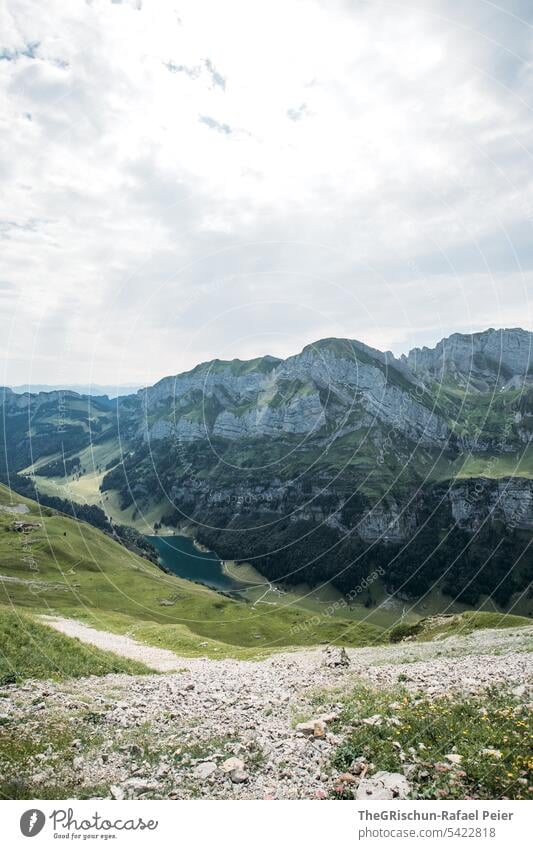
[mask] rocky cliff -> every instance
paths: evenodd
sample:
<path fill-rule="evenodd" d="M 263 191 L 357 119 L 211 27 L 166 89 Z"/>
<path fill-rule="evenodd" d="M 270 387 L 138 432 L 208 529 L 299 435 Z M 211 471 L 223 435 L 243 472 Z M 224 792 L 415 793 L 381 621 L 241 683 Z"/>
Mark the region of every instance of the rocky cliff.
<path fill-rule="evenodd" d="M 454 334 L 438 343 L 433 349 L 425 347 L 412 349 L 402 360 L 412 373 L 423 378 L 441 382 L 454 381 L 463 387 L 477 390 L 482 392 L 497 388 L 518 388 L 525 383 L 529 385 L 533 384 L 533 334 L 520 328 L 508 329 L 491 329 L 483 332 L 472 334 Z"/>
<path fill-rule="evenodd" d="M 184 440 L 208 438 L 212 436 L 235 440 L 248 437 L 305 434 L 319 437 L 337 433 L 348 425 L 351 430 L 380 423 L 428 446 L 443 446 L 451 435 L 447 420 L 415 375 L 391 354 L 384 354 L 358 342 L 331 339 L 316 343 L 284 361 L 266 357 L 253 370 L 247 362 L 207 363 L 187 374 L 165 379 L 154 386 L 138 392 L 137 403 L 138 433 L 149 441 L 173 436 Z"/>
<path fill-rule="evenodd" d="M 525 410 L 511 394 L 494 402 L 494 390 L 519 393 L 522 400 L 533 383 L 532 334 L 523 330 L 493 330 L 471 335 L 456 334 L 438 343 L 434 349 L 416 349 L 399 359 L 353 340 L 327 339 L 306 347 L 302 352 L 283 361 L 268 356 L 254 361 L 212 361 L 185 374 L 166 378 L 154 386 L 140 391 L 134 401 L 127 399 L 123 409 L 133 406 L 138 435 L 149 441 L 172 437 L 184 440 L 204 440 L 215 437 L 231 440 L 299 434 L 318 439 L 335 438 L 349 431 L 367 429 L 380 439 L 390 431 L 427 448 L 447 448 L 456 437 L 472 449 L 474 438 L 481 439 L 480 450 L 490 449 L 493 427 L 472 427 L 471 409 L 456 390 L 478 393 L 487 409 L 487 421 L 502 412 L 502 400 L 507 403 L 508 419 L 499 430 L 528 443 L 531 433 L 531 405 L 526 398 Z"/>

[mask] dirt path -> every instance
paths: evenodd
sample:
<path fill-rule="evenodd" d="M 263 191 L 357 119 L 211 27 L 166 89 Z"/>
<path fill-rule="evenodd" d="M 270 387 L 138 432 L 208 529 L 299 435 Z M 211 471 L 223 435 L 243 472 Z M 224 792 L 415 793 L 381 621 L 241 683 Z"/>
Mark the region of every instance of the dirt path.
<path fill-rule="evenodd" d="M 144 663 L 148 667 L 159 672 L 171 672 L 180 669 L 183 665 L 183 660 L 171 651 L 142 644 L 127 636 L 119 635 L 106 631 L 100 631 L 74 620 L 58 617 L 42 616 L 41 619 L 48 625 L 68 636 L 77 638 L 86 643 L 105 651 L 109 651 L 126 658 Z"/>

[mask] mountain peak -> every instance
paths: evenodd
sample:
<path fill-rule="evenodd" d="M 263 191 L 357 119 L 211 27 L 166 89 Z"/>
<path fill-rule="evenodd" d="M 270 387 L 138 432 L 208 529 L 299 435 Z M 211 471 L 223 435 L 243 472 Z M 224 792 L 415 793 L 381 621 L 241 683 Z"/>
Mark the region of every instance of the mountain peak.
<path fill-rule="evenodd" d="M 455 333 L 443 339 L 433 348 L 424 347 L 413 349 L 401 358 L 412 372 L 421 377 L 441 381 L 454 381 L 463 386 L 484 391 L 494 387 L 502 388 L 509 387 L 533 377 L 533 333 L 520 328 L 490 328 L 483 331 L 469 334 Z"/>

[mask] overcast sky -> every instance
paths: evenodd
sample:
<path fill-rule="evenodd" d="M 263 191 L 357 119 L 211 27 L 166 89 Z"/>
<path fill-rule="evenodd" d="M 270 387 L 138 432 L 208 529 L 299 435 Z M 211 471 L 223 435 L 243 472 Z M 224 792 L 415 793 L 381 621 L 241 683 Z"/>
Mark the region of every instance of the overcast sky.
<path fill-rule="evenodd" d="M 266 353 L 284 356 L 323 336 L 346 336 L 398 353 L 458 331 L 467 332 L 493 326 L 532 326 L 533 258 L 533 5 L 531 1 L 437 0 L 338 0 L 183 0 L 0 0 L 0 179 L 0 339 L 3 369 L 0 382 L 148 383 L 211 358 L 251 357 Z"/>

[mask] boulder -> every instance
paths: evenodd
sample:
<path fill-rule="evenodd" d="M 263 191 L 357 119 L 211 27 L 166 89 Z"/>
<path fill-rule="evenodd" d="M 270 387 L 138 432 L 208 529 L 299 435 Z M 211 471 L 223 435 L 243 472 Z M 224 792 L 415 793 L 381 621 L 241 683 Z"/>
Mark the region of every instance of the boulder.
<path fill-rule="evenodd" d="M 343 773 L 338 776 L 338 781 L 339 781 L 345 784 L 353 784 L 357 782 L 357 780 L 356 776 L 355 776 L 350 773 Z"/>
<path fill-rule="evenodd" d="M 327 724 L 334 722 L 339 718 L 339 713 L 335 713 L 331 712 L 333 713 L 322 714 L 317 718 Z"/>
<path fill-rule="evenodd" d="M 234 757 L 230 757 L 221 764 L 221 768 L 224 772 L 229 773 L 235 770 L 244 770 L 244 763 L 241 759 Z"/>
<path fill-rule="evenodd" d="M 232 783 L 242 783 L 248 781 L 249 777 L 248 773 L 247 773 L 242 769 L 234 769 L 229 773 Z"/>
<path fill-rule="evenodd" d="M 356 799 L 361 800 L 375 799 L 379 800 L 406 799 L 410 792 L 410 786 L 405 776 L 398 773 L 392 773 L 384 771 L 380 771 L 371 778 L 362 779 L 356 791 Z"/>
<path fill-rule="evenodd" d="M 503 755 L 501 751 L 497 749 L 491 748 L 484 748 L 481 750 L 481 754 L 492 758 L 501 759 Z"/>
<path fill-rule="evenodd" d="M 149 782 L 143 779 L 134 777 L 124 781 L 123 788 L 130 792 L 133 797 L 135 797 L 150 792 L 154 792 L 158 790 L 157 784 Z"/>
<path fill-rule="evenodd" d="M 369 768 L 369 764 L 367 758 L 363 756 L 358 756 L 352 763 L 350 767 L 350 772 L 356 775 L 367 772 Z"/>
<path fill-rule="evenodd" d="M 156 778 L 159 780 L 166 778 L 168 776 L 170 769 L 169 765 L 166 763 L 160 763 L 156 772 Z"/>
<path fill-rule="evenodd" d="M 194 772 L 195 777 L 201 780 L 206 780 L 211 777 L 215 773 L 217 769 L 217 765 L 212 762 L 204 762 L 199 764 L 195 767 Z"/>
<path fill-rule="evenodd" d="M 345 649 L 346 648 L 328 647 L 325 651 L 324 665 L 330 668 L 344 668 L 350 666 L 350 661 Z"/>
<path fill-rule="evenodd" d="M 125 797 L 125 792 L 122 786 L 116 785 L 111 785 L 109 789 L 111 797 L 116 800 L 123 800 Z"/>
<path fill-rule="evenodd" d="M 327 728 L 326 723 L 320 719 L 314 719 L 307 722 L 298 723 L 296 726 L 296 731 L 306 736 L 311 736 L 319 738 L 325 737 Z"/>

